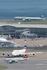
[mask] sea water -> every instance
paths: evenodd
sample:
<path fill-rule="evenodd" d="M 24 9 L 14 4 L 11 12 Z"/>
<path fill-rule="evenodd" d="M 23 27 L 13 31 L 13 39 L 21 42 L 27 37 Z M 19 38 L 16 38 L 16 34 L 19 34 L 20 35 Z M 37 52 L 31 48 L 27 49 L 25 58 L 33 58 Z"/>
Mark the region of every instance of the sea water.
<path fill-rule="evenodd" d="M 45 18 L 47 18 L 47 0 L 0 0 L 0 19 L 14 19 L 14 17 L 19 16 L 32 17 L 40 17 L 41 15 L 45 13 Z"/>

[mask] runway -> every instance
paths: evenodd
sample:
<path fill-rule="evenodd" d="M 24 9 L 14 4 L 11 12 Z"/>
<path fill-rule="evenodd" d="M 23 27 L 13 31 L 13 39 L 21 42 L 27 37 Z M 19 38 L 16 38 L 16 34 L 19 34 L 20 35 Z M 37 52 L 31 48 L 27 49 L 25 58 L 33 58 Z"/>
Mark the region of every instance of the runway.
<path fill-rule="evenodd" d="M 5 59 L 7 55 L 3 56 L 1 53 L 0 58 L 0 65 L 7 66 L 9 68 L 4 70 L 47 70 L 47 52 L 43 52 L 43 53 L 35 55 L 36 56 L 31 55 L 33 56 L 29 56 L 29 60 L 23 61 L 19 61 L 18 63 L 14 63 L 10 64 L 2 60 L 4 60 L 4 57 Z"/>
<path fill-rule="evenodd" d="M 0 60 L 0 65 L 8 66 L 7 67 L 9 68 L 4 70 L 47 70 L 47 61 L 46 60 L 42 61 L 44 60 L 31 60 L 23 61 L 16 63 L 8 64 L 7 62 Z M 5 64 L 6 65 L 4 65 L 4 64 Z"/>

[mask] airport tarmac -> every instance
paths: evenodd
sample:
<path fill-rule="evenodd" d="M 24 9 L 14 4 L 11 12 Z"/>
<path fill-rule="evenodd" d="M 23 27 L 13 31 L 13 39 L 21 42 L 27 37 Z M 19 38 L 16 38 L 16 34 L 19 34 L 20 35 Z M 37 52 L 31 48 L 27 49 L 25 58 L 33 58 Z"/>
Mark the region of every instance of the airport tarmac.
<path fill-rule="evenodd" d="M 9 68 L 4 70 L 47 70 L 47 60 L 31 60 L 23 61 L 16 63 L 8 64 L 7 62 L 0 60 L 0 65 L 7 66 Z"/>
<path fill-rule="evenodd" d="M 4 70 L 47 70 L 47 52 L 44 52 L 40 54 L 36 54 L 35 56 L 31 55 L 29 56 L 29 60 L 23 61 L 19 61 L 18 63 L 14 63 L 10 64 L 4 61 L 3 61 L 6 56 L 3 56 L 1 53 L 0 58 L 0 65 L 7 66 L 9 68 Z"/>
<path fill-rule="evenodd" d="M 38 47 L 38 45 L 42 44 L 40 45 L 45 46 L 46 45 L 47 47 L 47 38 L 40 37 L 42 38 L 34 38 L 34 41 L 31 37 L 31 39 L 28 38 L 24 39 L 19 39 L 7 40 L 10 41 L 15 42 L 15 44 L 17 44 L 21 45 L 22 48 L 26 39 L 27 42 L 27 46 L 34 47 L 36 47 L 34 46 Z"/>

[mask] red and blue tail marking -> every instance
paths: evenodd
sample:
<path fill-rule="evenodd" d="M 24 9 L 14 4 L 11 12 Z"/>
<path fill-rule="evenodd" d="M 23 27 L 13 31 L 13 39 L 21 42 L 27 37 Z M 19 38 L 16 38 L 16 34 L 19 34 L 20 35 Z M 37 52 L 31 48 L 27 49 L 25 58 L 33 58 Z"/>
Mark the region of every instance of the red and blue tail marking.
<path fill-rule="evenodd" d="M 23 48 L 24 49 L 26 49 L 26 40 Z"/>
<path fill-rule="evenodd" d="M 24 58 L 28 59 L 26 58 L 28 58 L 28 54 L 26 54 Z"/>

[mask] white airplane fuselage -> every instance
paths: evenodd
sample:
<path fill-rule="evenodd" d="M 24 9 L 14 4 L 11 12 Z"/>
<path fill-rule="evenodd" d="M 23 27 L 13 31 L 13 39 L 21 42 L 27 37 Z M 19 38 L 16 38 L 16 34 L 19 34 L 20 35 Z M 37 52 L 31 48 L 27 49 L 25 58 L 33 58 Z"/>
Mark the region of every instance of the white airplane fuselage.
<path fill-rule="evenodd" d="M 44 14 L 40 17 L 14 17 L 15 21 L 16 19 L 20 19 L 24 21 L 26 20 L 30 21 L 31 20 L 40 20 L 44 19 L 42 20 L 46 19 L 44 17 L 45 14 Z"/>
<path fill-rule="evenodd" d="M 14 61 L 25 60 L 25 58 L 6 58 L 3 60 L 7 61 L 11 61 L 9 60 Z"/>
<path fill-rule="evenodd" d="M 13 17 L 16 19 L 42 19 L 44 18 L 36 17 Z"/>
<path fill-rule="evenodd" d="M 0 41 L 8 41 L 4 38 L 0 38 Z"/>
<path fill-rule="evenodd" d="M 17 55 L 21 55 L 25 53 L 26 49 L 21 49 L 23 50 L 13 50 L 12 55 L 16 56 Z"/>
<path fill-rule="evenodd" d="M 14 62 L 13 61 L 17 63 L 19 61 L 28 60 L 28 55 L 27 55 L 23 58 L 5 58 L 4 61 L 6 61 L 10 63 Z"/>

